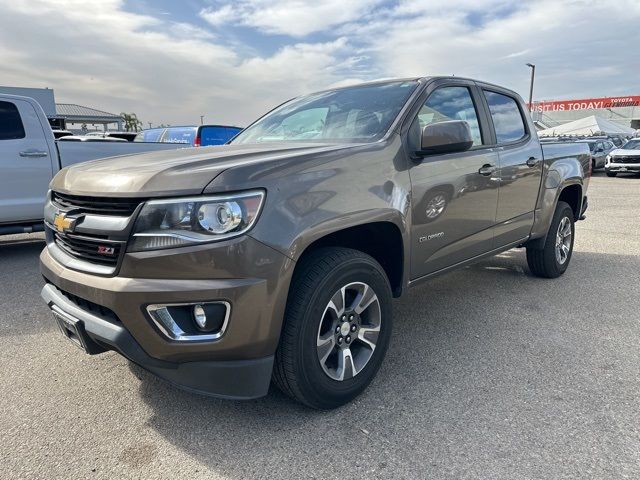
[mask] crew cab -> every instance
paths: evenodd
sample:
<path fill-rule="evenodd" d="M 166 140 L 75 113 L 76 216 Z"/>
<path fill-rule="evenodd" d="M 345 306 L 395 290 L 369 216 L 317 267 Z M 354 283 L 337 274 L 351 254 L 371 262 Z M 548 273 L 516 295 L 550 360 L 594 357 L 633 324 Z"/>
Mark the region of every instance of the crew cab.
<path fill-rule="evenodd" d="M 619 173 L 640 173 L 640 139 L 634 138 L 628 141 L 621 147 L 610 152 L 606 157 L 605 170 L 607 176 L 614 177 Z"/>
<path fill-rule="evenodd" d="M 530 273 L 538 277 L 557 278 L 567 270 L 572 256 L 576 221 L 584 218 L 592 159 L 587 144 L 540 142 L 522 99 L 513 91 L 484 82 L 454 77 L 428 77 L 381 81 L 334 89 L 293 99 L 260 118 L 225 146 L 150 153 L 76 165 L 59 172 L 51 183 L 45 211 L 47 245 L 41 255 L 41 270 L 46 282 L 41 293 L 63 334 L 91 355 L 110 349 L 186 390 L 235 399 L 255 398 L 267 394 L 271 380 L 285 393 L 311 407 L 325 410 L 344 404 L 362 392 L 376 375 L 388 347 L 393 325 L 392 299 L 436 276 L 515 247 L 525 247 Z"/>
<path fill-rule="evenodd" d="M 72 141 L 81 138 L 64 136 L 62 141 L 58 142 L 40 105 L 32 98 L 9 95 L 0 95 L 0 170 L 2 174 L 0 193 L 0 235 L 7 234 L 40 231 L 44 230 L 43 217 L 43 208 L 49 183 L 54 175 L 63 167 L 84 161 L 111 156 L 170 149 L 176 149 L 180 145 L 167 145 L 148 143 L 135 144 L 127 142 L 94 142 Z"/>

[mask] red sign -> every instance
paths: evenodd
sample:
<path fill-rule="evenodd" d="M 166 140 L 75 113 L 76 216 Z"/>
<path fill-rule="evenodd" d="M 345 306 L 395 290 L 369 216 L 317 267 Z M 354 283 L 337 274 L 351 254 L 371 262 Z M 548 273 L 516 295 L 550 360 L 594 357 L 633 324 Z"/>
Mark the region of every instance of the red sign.
<path fill-rule="evenodd" d="M 550 101 L 533 102 L 534 107 L 533 111 L 541 112 L 568 111 L 592 109 L 600 109 L 626 107 L 635 107 L 640 106 L 640 96 L 627 96 L 625 97 L 609 97 L 585 99 Z"/>

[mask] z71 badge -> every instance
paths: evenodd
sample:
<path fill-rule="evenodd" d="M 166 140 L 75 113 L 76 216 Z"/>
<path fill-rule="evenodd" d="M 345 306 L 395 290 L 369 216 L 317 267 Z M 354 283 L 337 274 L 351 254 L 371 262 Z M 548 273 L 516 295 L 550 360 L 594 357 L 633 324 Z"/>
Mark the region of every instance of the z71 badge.
<path fill-rule="evenodd" d="M 102 255 L 106 255 L 113 256 L 115 252 L 115 247 L 99 246 L 97 248 L 97 253 Z"/>

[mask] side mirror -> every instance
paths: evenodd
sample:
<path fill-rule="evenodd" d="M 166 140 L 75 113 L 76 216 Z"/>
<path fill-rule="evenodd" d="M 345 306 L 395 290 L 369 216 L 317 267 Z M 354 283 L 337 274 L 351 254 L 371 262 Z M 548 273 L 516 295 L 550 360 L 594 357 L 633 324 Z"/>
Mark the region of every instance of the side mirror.
<path fill-rule="evenodd" d="M 432 154 L 436 154 L 460 152 L 468 150 L 473 144 L 470 127 L 466 121 L 456 120 L 442 122 L 427 125 L 422 129 L 421 144 L 421 150 L 416 152 L 417 155 L 424 156 Z"/>
<path fill-rule="evenodd" d="M 605 151 L 601 148 L 597 148 L 595 151 L 595 153 L 602 153 Z"/>

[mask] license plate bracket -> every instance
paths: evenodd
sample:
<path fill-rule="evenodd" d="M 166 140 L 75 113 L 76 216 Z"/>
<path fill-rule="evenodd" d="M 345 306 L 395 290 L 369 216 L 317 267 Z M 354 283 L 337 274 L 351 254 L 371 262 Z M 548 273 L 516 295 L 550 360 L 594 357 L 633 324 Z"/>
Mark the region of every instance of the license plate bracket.
<path fill-rule="evenodd" d="M 52 312 L 61 333 L 77 347 L 89 354 L 94 354 L 102 352 L 106 350 L 97 344 L 88 336 L 84 327 L 84 322 L 71 316 L 65 314 L 53 308 Z"/>

